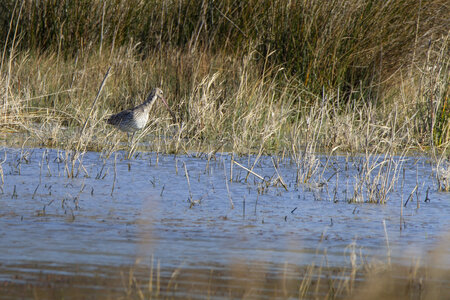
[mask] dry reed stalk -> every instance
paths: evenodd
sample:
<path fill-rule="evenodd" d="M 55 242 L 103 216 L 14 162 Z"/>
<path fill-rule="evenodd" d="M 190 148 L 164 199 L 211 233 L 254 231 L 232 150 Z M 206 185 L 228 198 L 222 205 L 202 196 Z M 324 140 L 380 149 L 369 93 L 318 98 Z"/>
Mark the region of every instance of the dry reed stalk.
<path fill-rule="evenodd" d="M 111 195 L 112 197 L 115 188 L 117 173 L 117 167 L 116 169 L 117 163 L 117 151 L 114 156 L 114 163 L 113 165 L 114 169 L 114 173 L 113 182 L 111 190 Z"/>
<path fill-rule="evenodd" d="M 228 198 L 230 202 L 231 208 L 232 209 L 234 209 L 234 205 L 231 195 L 228 183 L 226 168 L 225 161 L 223 158 L 223 163 L 225 179 L 226 186 Z"/>
<path fill-rule="evenodd" d="M 278 171 L 277 167 L 274 160 L 273 161 L 273 157 L 271 157 L 271 160 L 272 162 L 278 177 L 277 178 L 276 180 L 278 180 L 286 191 L 288 191 L 288 190 L 287 186 L 282 177 Z"/>
<path fill-rule="evenodd" d="M 230 182 L 233 182 L 233 167 L 234 157 L 234 153 L 232 153 L 230 159 Z"/>
<path fill-rule="evenodd" d="M 250 167 L 250 171 L 248 171 L 247 170 L 247 174 L 245 178 L 245 182 L 247 182 L 248 178 L 251 173 L 252 172 L 249 172 L 253 170 L 258 161 L 261 156 L 263 148 L 262 144 L 259 149 L 258 154 L 255 159 L 253 163 L 251 169 Z"/>
<path fill-rule="evenodd" d="M 266 180 L 260 175 L 256 173 L 250 169 L 247 168 L 242 165 L 236 161 L 233 160 L 233 163 L 237 165 L 248 172 L 248 173 L 253 175 L 260 179 L 264 182 L 266 182 Z"/>
<path fill-rule="evenodd" d="M 189 201 L 192 205 L 193 201 L 193 197 L 192 195 L 190 182 L 189 178 L 189 174 L 187 170 L 186 164 L 187 163 L 183 162 L 184 169 L 186 178 L 187 179 L 189 195 Z"/>
<path fill-rule="evenodd" d="M 83 136 L 85 130 L 89 120 L 91 117 L 94 110 L 95 105 L 105 84 L 107 78 L 111 69 L 111 67 L 109 67 L 106 72 L 98 90 L 97 94 L 91 106 L 90 110 L 88 114 L 81 130 L 80 136 Z"/>
<path fill-rule="evenodd" d="M 5 184 L 4 178 L 3 165 L 6 161 L 7 160 L 7 156 L 6 149 L 4 153 L 4 158 L 0 163 L 0 175 L 1 183 L 0 187 L 3 188 L 4 182 Z"/>
<path fill-rule="evenodd" d="M 7 119 L 7 113 L 9 108 L 9 104 L 8 102 L 10 85 L 12 73 L 12 66 L 15 55 L 16 47 L 16 42 L 18 30 L 22 13 L 23 6 L 25 1 L 23 0 L 20 6 L 13 37 L 12 42 L 10 49 L 8 64 L 8 69 L 5 82 L 5 90 L 3 102 L 4 116 L 5 124 Z M 2 54 L 2 58 L 0 66 L 0 72 L 3 72 L 3 63 L 4 57 L 6 53 L 6 49 L 8 42 L 8 38 L 5 41 L 4 49 Z M 8 31 L 7 38 L 9 36 L 11 29 L 15 10 L 17 6 L 18 0 L 17 0 L 14 7 L 13 11 L 11 15 L 10 24 Z"/>

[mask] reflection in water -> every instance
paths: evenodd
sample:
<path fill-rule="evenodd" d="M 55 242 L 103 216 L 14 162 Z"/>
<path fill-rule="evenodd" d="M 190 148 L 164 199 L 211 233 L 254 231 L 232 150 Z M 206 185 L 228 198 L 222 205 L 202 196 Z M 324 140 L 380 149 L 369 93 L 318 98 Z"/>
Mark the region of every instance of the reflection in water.
<path fill-rule="evenodd" d="M 247 171 L 235 165 L 227 188 L 225 175 L 230 178 L 230 156 L 223 154 L 209 160 L 204 157 L 143 154 L 134 160 L 123 160 L 124 154 L 120 152 L 114 165 L 114 155 L 107 160 L 98 153 L 85 153 L 77 178 L 66 178 L 65 152 L 42 149 L 15 150 L 5 148 L 6 160 L 2 166 L 4 177 L 0 202 L 0 261 L 3 277 L 8 277 L 8 270 L 22 269 L 25 273 L 30 264 L 41 271 L 71 273 L 71 266 L 77 266 L 77 272 L 88 272 L 98 266 L 119 266 L 133 264 L 138 260 L 143 264 L 150 264 L 150 256 L 160 261 L 163 268 L 190 266 L 194 268 L 232 264 L 237 260 L 290 264 L 300 266 L 321 260 L 325 252 L 330 266 L 341 266 L 349 264 L 351 253 L 358 252 L 357 260 L 375 258 L 385 261 L 390 252 L 392 263 L 409 264 L 412 257 L 425 257 L 449 228 L 450 222 L 448 216 L 450 204 L 448 193 L 438 193 L 433 181 L 431 165 L 421 158 L 408 158 L 403 165 L 404 171 L 385 205 L 347 202 L 352 197 L 358 172 L 357 164 L 338 156 L 331 158 L 326 169 L 319 172 L 326 181 L 317 178 L 310 184 L 296 185 L 297 167 L 288 160 L 279 161 L 279 172 L 287 186 L 287 191 L 280 185 L 266 187 L 256 176 L 250 175 L 246 183 Z M 260 158 L 253 171 L 267 179 L 277 177 L 271 158 Z M 417 189 L 403 211 L 402 231 L 400 227 L 401 203 L 407 200 L 418 183 Z M 256 157 L 243 157 L 237 160 L 244 166 L 251 166 Z M 184 170 L 184 163 L 188 169 L 189 185 Z M 449 267 L 449 260 L 443 260 L 441 265 Z M 430 201 L 425 202 L 427 188 Z M 230 204 L 229 196 L 235 205 L 233 209 Z M 388 235 L 389 253 L 386 238 L 386 231 Z M 321 159 L 324 166 L 327 157 Z"/>

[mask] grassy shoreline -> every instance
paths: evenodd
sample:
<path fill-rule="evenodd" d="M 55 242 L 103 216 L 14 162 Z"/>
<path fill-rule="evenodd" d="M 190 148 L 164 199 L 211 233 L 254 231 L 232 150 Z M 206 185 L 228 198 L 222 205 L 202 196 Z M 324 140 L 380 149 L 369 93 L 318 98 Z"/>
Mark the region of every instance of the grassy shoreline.
<path fill-rule="evenodd" d="M 393 148 L 398 151 L 406 148 L 425 149 L 431 147 L 447 148 L 449 144 L 448 101 L 448 83 L 442 77 L 438 92 L 445 93 L 440 96 L 445 101 L 440 103 L 435 113 L 443 115 L 440 134 L 427 128 L 426 111 L 427 99 L 419 95 L 411 106 L 410 97 L 405 96 L 406 90 L 414 87 L 404 84 L 399 87 L 401 94 L 393 96 L 395 100 L 376 105 L 355 90 L 356 97 L 343 98 L 340 90 L 323 90 L 321 94 L 315 94 L 302 87 L 294 77 L 281 80 L 282 76 L 287 76 L 281 67 L 268 69 L 265 74 L 255 74 L 256 67 L 252 66 L 251 55 L 243 61 L 229 57 L 216 57 L 206 70 L 197 71 L 190 90 L 180 97 L 176 98 L 176 84 L 169 81 L 172 76 L 165 76 L 175 71 L 168 56 L 166 60 L 149 58 L 142 60 L 133 51 L 133 46 L 119 50 L 112 60 L 94 53 L 84 58 L 84 63 L 76 59 L 60 61 L 55 54 L 23 52 L 17 54 L 12 62 L 12 70 L 7 81 L 2 80 L 3 91 L 9 95 L 1 108 L 2 133 L 25 132 L 38 139 L 45 146 L 59 145 L 70 149 L 78 138 L 76 127 L 82 127 L 90 110 L 101 81 L 108 67 L 113 66 L 99 99 L 90 116 L 85 138 L 83 142 L 91 148 L 110 139 L 111 134 L 124 140 L 124 135 L 118 135 L 102 120 L 110 114 L 141 103 L 153 86 L 162 86 L 168 96 L 169 103 L 177 116 L 177 120 L 173 120 L 168 112 L 158 105 L 151 110 L 149 125 L 144 132 L 162 141 L 162 137 L 171 137 L 169 152 L 192 150 L 191 144 L 202 144 L 204 149 L 221 143 L 228 145 L 232 152 L 245 154 L 251 152 L 277 153 L 293 150 L 294 145 L 298 147 L 313 143 L 315 149 L 337 149 L 353 153 L 362 152 L 366 149 L 382 151 Z M 64 135 L 68 128 L 74 128 L 73 135 Z M 419 85 L 414 91 L 429 92 Z M 177 75 L 186 77 L 190 71 Z M 189 54 L 185 61 L 194 59 Z M 232 67 L 226 67 L 231 59 Z"/>

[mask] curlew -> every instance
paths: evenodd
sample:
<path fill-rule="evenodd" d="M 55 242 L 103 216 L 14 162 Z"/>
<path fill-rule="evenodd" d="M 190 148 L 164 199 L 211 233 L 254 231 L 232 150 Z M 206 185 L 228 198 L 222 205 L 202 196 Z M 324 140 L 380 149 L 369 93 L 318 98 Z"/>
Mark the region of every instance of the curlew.
<path fill-rule="evenodd" d="M 132 133 L 132 140 L 133 140 L 135 132 L 144 128 L 146 125 L 149 118 L 149 113 L 152 103 L 158 98 L 162 100 L 164 104 L 172 115 L 173 114 L 163 96 L 163 91 L 159 88 L 154 88 L 151 92 L 147 98 L 145 102 L 131 109 L 124 110 L 120 112 L 109 117 L 106 121 L 109 124 L 114 126 L 128 134 Z"/>

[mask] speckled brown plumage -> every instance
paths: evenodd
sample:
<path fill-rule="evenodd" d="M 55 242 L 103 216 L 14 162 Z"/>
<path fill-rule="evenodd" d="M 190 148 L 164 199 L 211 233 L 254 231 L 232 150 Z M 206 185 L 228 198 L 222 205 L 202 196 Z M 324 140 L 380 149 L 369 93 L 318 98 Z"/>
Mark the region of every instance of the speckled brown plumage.
<path fill-rule="evenodd" d="M 149 116 L 149 111 L 153 102 L 159 97 L 164 103 L 167 107 L 167 104 L 164 99 L 162 89 L 156 88 L 151 91 L 145 102 L 131 109 L 125 110 L 111 116 L 106 120 L 107 123 L 116 127 L 122 131 L 129 133 L 133 133 L 145 127 L 147 123 Z"/>

